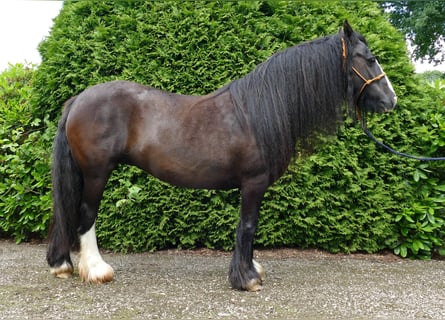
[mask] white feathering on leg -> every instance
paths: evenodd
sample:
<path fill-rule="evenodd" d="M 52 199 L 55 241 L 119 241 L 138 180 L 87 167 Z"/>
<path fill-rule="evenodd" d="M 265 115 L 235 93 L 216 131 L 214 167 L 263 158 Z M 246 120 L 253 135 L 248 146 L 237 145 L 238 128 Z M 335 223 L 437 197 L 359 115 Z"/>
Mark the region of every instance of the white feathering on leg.
<path fill-rule="evenodd" d="M 256 260 L 253 260 L 253 264 L 255 269 L 259 275 L 262 282 L 263 281 L 265 280 L 265 269 L 261 266 L 263 265 L 259 264 Z"/>
<path fill-rule="evenodd" d="M 50 268 L 50 272 L 58 278 L 66 279 L 70 277 L 72 277 L 71 276 L 73 272 L 73 266 L 65 261 L 63 264 L 57 267 L 54 267 Z"/>
<path fill-rule="evenodd" d="M 245 288 L 248 291 L 254 292 L 262 290 L 262 282 L 264 281 L 265 277 L 265 271 L 263 267 L 257 262 L 254 260 L 252 260 L 253 264 L 254 267 L 259 276 L 259 278 L 254 278 L 250 280 L 247 284 Z"/>
<path fill-rule="evenodd" d="M 84 234 L 80 236 L 80 247 L 79 274 L 82 280 L 83 281 L 89 283 L 104 283 L 112 280 L 114 275 L 112 267 L 103 260 L 98 249 L 95 231 L 95 222 L 90 230 Z"/>

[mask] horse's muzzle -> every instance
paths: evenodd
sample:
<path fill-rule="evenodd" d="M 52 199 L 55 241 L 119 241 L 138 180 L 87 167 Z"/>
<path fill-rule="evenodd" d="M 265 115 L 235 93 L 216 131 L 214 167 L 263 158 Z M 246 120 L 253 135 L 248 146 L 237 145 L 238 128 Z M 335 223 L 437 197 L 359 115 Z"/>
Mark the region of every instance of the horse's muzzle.
<path fill-rule="evenodd" d="M 397 107 L 397 97 L 395 96 L 391 99 L 383 99 L 378 102 L 375 111 L 381 113 L 386 113 L 391 111 L 395 108 Z"/>

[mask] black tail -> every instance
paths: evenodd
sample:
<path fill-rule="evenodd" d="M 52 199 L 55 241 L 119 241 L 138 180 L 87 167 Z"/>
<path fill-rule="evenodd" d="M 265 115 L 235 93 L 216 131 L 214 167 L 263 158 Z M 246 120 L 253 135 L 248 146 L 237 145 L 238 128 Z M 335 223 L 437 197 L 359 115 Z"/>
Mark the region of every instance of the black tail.
<path fill-rule="evenodd" d="M 58 130 L 54 142 L 52 172 L 53 204 L 53 219 L 49 234 L 49 242 L 47 254 L 47 262 L 52 267 L 56 267 L 62 265 L 65 261 L 72 266 L 70 255 L 70 249 L 77 245 L 78 241 L 79 214 L 83 185 L 82 176 L 71 154 L 71 151 L 67 141 L 65 127 L 68 115 L 76 96 L 65 102 L 65 107 L 61 118 L 58 125 Z"/>

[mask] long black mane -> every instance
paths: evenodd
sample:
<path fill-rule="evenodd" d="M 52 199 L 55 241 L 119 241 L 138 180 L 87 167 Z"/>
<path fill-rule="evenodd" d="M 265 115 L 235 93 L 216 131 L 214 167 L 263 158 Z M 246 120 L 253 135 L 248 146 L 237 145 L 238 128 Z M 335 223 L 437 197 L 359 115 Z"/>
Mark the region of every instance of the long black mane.
<path fill-rule="evenodd" d="M 338 126 L 344 112 L 339 107 L 345 102 L 347 94 L 347 74 L 342 54 L 341 33 L 333 36 L 324 37 L 286 49 L 273 55 L 245 77 L 234 81 L 228 85 L 239 117 L 241 121 L 247 121 L 252 129 L 263 157 L 271 172 L 271 179 L 276 180 L 286 168 L 295 151 L 296 140 L 306 141 L 314 132 L 332 133 Z"/>

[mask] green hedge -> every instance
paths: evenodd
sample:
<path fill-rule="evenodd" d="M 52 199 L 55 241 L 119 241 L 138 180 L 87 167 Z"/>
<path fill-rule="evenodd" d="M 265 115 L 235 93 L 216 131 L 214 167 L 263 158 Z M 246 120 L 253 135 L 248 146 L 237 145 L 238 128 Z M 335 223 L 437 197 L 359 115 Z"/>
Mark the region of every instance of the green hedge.
<path fill-rule="evenodd" d="M 40 138 L 35 141 L 34 163 L 24 157 L 24 162 L 32 170 L 44 161 L 43 188 L 31 191 L 49 199 L 48 156 L 50 141 L 64 101 L 90 85 L 113 79 L 128 79 L 170 91 L 188 94 L 202 94 L 210 92 L 230 81 L 243 76 L 276 51 L 307 40 L 337 32 L 346 17 L 353 27 L 363 33 L 392 81 L 399 96 L 400 109 L 389 114 L 370 117 L 369 125 L 374 134 L 402 151 L 430 155 L 445 154 L 443 146 L 443 92 L 422 84 L 415 76 L 407 55 L 403 38 L 387 21 L 374 2 L 308 1 L 163 1 L 157 2 L 117 1 L 112 4 L 101 1 L 66 1 L 48 39 L 41 44 L 42 63 L 34 74 L 30 119 L 38 119 L 38 123 Z M 256 241 L 257 246 L 272 247 L 291 246 L 307 248 L 316 247 L 335 252 L 373 252 L 390 248 L 402 256 L 430 257 L 444 247 L 442 198 L 444 182 L 442 163 L 424 163 L 398 158 L 381 150 L 366 138 L 357 124 L 347 121 L 336 137 L 328 137 L 309 155 L 298 155 L 284 176 L 269 189 L 262 207 Z M 235 229 L 239 215 L 239 193 L 236 189 L 227 192 L 176 188 L 159 181 L 132 167 L 122 166 L 111 178 L 101 205 L 97 230 L 100 245 L 114 250 L 127 251 L 155 250 L 170 247 L 192 248 L 200 246 L 228 249 L 233 247 Z M 3 233 L 21 240 L 27 235 L 35 233 L 32 228 L 44 235 L 40 227 L 48 223 L 49 205 L 45 199 L 38 213 L 26 205 L 17 209 L 7 220 L 1 219 Z M 23 215 L 35 216 L 36 225 L 26 225 L 19 221 Z M 11 151 L 9 155 L 21 159 L 22 155 Z M 15 228 L 23 231 L 20 236 L 10 231 Z M 16 181 L 26 174 L 17 170 Z M 2 162 L 2 167 L 9 168 L 9 163 Z"/>
<path fill-rule="evenodd" d="M 0 236 L 12 236 L 19 242 L 32 237 L 46 237 L 51 207 L 50 184 L 50 169 L 51 145 L 55 131 L 55 125 L 46 118 L 35 117 L 36 109 L 29 102 L 32 96 L 32 79 L 34 71 L 34 66 L 24 66 L 19 64 L 11 67 L 0 75 L 0 202 Z"/>

